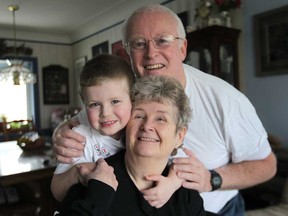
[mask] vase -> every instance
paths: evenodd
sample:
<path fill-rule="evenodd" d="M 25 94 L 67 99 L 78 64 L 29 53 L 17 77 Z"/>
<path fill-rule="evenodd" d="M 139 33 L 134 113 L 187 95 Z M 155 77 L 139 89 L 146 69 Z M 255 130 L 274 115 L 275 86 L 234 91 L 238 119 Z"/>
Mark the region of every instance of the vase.
<path fill-rule="evenodd" d="M 208 26 L 216 25 L 221 26 L 229 27 L 229 29 L 232 25 L 231 24 L 231 17 L 229 13 L 230 12 L 224 11 L 220 12 L 219 14 L 219 12 L 210 14 L 208 18 Z"/>
<path fill-rule="evenodd" d="M 222 20 L 220 16 L 214 16 L 216 15 L 212 16 L 209 16 L 208 19 L 208 26 L 219 25 L 217 26 L 222 26 L 223 25 Z"/>
<path fill-rule="evenodd" d="M 231 28 L 232 26 L 232 22 L 230 14 L 228 11 L 222 11 L 221 13 L 223 26 Z"/>

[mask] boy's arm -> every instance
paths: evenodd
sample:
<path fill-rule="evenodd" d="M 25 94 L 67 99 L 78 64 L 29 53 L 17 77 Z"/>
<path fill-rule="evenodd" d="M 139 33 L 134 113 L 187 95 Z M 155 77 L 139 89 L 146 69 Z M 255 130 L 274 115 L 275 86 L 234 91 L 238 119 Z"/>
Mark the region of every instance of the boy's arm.
<path fill-rule="evenodd" d="M 57 201 L 62 201 L 70 187 L 75 184 L 80 182 L 81 183 L 83 184 L 84 183 L 81 177 L 81 174 L 79 173 L 78 164 L 75 165 L 70 168 L 70 169 L 63 173 L 59 174 L 54 174 L 51 183 L 51 190 L 54 197 Z M 86 164 L 85 165 L 89 170 L 93 170 L 95 168 L 96 164 L 91 162 L 92 163 L 82 163 L 82 165 Z"/>
<path fill-rule="evenodd" d="M 146 176 L 146 179 L 149 180 L 156 182 L 156 186 L 152 188 L 145 190 L 142 191 L 145 200 L 152 206 L 158 208 L 162 207 L 170 198 L 176 190 L 178 190 L 181 186 L 183 182 L 183 179 L 178 178 L 176 174 L 175 170 L 173 170 L 172 166 L 170 166 L 169 173 L 167 177 L 165 177 L 161 175 L 152 175 Z"/>
<path fill-rule="evenodd" d="M 77 183 L 78 183 L 77 170 L 76 164 L 70 168 L 70 169 L 65 172 L 61 174 L 54 174 L 51 183 L 51 191 L 54 197 L 57 201 L 62 201 L 66 194 L 66 193 L 71 186 Z"/>

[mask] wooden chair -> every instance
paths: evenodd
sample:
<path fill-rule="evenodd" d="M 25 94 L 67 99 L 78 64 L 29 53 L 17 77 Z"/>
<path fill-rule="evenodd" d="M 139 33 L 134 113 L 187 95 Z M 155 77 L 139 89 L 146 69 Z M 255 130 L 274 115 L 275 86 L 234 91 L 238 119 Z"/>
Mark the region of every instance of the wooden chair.
<path fill-rule="evenodd" d="M 27 132 L 35 131 L 35 126 L 33 121 L 31 120 L 14 120 L 16 121 L 6 122 L 2 122 L 2 129 L 3 133 L 4 141 L 15 140 L 19 138 L 22 135 Z"/>

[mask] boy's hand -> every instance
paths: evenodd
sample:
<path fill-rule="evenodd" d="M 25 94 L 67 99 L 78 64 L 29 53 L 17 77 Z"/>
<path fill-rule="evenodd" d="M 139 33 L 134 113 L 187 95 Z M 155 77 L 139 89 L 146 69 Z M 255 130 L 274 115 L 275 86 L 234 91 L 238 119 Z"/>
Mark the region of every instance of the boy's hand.
<path fill-rule="evenodd" d="M 162 207 L 170 198 L 175 191 L 179 188 L 180 188 L 183 180 L 179 179 L 174 172 L 171 168 L 168 177 L 165 177 L 161 175 L 152 175 L 146 176 L 146 180 L 154 181 L 156 185 L 155 187 L 145 190 L 142 191 L 145 200 L 152 206 L 158 208 Z"/>
<path fill-rule="evenodd" d="M 93 172 L 93 170 L 95 170 L 97 166 L 98 165 L 94 162 L 89 162 L 91 163 L 81 163 L 76 165 L 77 167 L 77 174 L 78 182 L 79 182 L 83 185 L 87 186 L 89 179 L 89 174 Z"/>
<path fill-rule="evenodd" d="M 118 182 L 114 173 L 114 171 L 113 167 L 109 166 L 105 160 L 103 159 L 98 159 L 98 160 L 95 165 L 94 163 L 94 168 L 93 170 L 93 165 L 90 163 L 89 162 L 87 167 L 86 165 L 88 164 L 79 164 L 79 172 L 81 176 L 79 180 L 82 184 L 87 185 L 87 184 L 90 179 L 95 179 L 104 183 L 110 186 L 116 191 L 118 186 Z"/>

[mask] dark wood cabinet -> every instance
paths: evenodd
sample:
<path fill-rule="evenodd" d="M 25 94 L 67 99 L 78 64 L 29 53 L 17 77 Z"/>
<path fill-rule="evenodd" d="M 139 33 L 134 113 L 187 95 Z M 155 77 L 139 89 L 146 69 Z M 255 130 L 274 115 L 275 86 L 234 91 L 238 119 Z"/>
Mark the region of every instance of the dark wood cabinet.
<path fill-rule="evenodd" d="M 187 48 L 187 56 L 185 62 L 205 72 L 216 76 L 221 78 L 225 80 L 229 83 L 239 89 L 238 55 L 238 38 L 241 30 L 219 26 L 210 26 L 199 30 L 197 30 L 187 34 L 188 47 Z"/>

